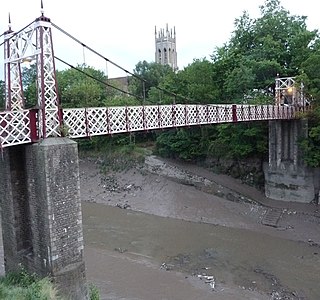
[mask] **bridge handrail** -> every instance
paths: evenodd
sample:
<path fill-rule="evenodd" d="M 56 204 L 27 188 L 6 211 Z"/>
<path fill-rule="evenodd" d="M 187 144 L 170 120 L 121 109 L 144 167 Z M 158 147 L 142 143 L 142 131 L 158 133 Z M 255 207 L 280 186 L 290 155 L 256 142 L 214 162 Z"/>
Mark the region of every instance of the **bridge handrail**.
<path fill-rule="evenodd" d="M 32 128 L 35 128 L 30 124 L 32 124 L 31 120 L 36 120 L 33 119 L 31 110 L 16 110 L 12 111 L 6 111 L 0 112 L 0 148 L 17 145 L 19 144 L 30 143 L 32 140 Z"/>
<path fill-rule="evenodd" d="M 123 106 L 78 108 L 66 108 L 62 110 L 63 122 L 61 133 L 68 135 L 71 138 L 78 138 L 103 135 L 170 128 L 187 127 L 197 125 L 219 124 L 223 123 L 276 120 L 293 119 L 297 117 L 297 112 L 303 111 L 307 109 L 306 107 L 268 105 L 216 104 L 172 104 L 170 105 Z M 37 109 L 26 110 L 4 111 L 0 112 L 0 149 L 6 147 L 38 141 L 38 134 L 39 126 Z"/>
<path fill-rule="evenodd" d="M 246 121 L 271 120 L 274 119 L 294 119 L 297 108 L 287 106 L 261 105 L 208 104 L 204 105 L 191 104 L 172 104 L 170 105 L 158 105 L 115 107 L 68 108 L 63 110 L 63 120 L 66 127 L 71 138 L 89 137 L 98 135 L 113 134 L 138 131 L 180 127 L 187 126 L 226 123 Z"/>

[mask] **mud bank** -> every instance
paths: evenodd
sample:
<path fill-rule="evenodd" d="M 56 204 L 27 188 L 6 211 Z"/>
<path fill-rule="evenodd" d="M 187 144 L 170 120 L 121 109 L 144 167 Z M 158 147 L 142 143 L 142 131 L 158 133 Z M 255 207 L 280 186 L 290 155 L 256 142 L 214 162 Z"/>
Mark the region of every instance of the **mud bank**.
<path fill-rule="evenodd" d="M 289 205 L 282 207 L 281 217 L 276 228 L 262 225 L 261 222 L 269 207 L 259 204 L 257 200 L 263 201 L 263 195 L 256 191 L 231 178 L 209 173 L 200 168 L 161 160 L 153 156 L 146 159 L 146 164 L 120 172 L 110 172 L 102 176 L 99 170 L 99 163 L 93 160 L 84 160 L 80 162 L 85 237 L 88 278 L 100 287 L 104 299 L 320 299 L 320 289 L 318 283 L 320 268 L 320 244 L 319 213 L 317 207 Z"/>

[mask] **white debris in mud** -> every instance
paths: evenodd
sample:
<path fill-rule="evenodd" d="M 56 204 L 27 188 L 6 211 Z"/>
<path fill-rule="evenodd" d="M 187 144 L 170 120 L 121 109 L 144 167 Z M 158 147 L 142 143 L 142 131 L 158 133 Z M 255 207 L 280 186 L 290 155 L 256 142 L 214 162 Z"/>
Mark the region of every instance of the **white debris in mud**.
<path fill-rule="evenodd" d="M 215 281 L 214 276 L 210 275 L 202 274 L 198 274 L 197 277 L 201 280 L 203 280 L 204 279 L 206 284 L 209 284 L 213 291 L 215 288 Z"/>

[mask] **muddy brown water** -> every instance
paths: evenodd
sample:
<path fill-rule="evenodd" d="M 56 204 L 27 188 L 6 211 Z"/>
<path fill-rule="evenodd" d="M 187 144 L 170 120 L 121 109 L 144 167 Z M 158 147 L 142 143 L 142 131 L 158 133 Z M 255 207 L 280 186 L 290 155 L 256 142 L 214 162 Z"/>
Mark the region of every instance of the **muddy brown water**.
<path fill-rule="evenodd" d="M 197 275 L 213 275 L 215 280 L 215 288 L 218 292 L 222 286 L 232 285 L 248 291 L 262 291 L 268 298 L 257 297 L 251 299 L 307 299 L 316 300 L 320 299 L 320 248 L 316 245 L 312 246 L 306 243 L 288 240 L 248 230 L 232 228 L 196 222 L 192 222 L 156 216 L 130 210 L 93 203 L 82 203 L 85 244 L 88 248 L 97 249 L 118 255 L 153 264 L 157 268 L 163 268 L 169 272 L 182 272 L 187 277 L 200 277 Z M 113 297 L 102 299 L 118 299 Z M 249 299 L 239 297 L 233 299 Z"/>

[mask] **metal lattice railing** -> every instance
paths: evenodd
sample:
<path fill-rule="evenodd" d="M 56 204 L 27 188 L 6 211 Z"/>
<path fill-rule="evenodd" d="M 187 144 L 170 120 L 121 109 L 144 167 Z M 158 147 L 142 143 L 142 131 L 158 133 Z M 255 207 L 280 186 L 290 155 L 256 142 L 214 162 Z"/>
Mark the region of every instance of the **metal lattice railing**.
<path fill-rule="evenodd" d="M 31 133 L 30 114 L 28 110 L 19 110 L 17 111 L 12 111 L 0 112 L 0 147 L 14 146 L 19 144 L 30 143 L 32 135 Z"/>
<path fill-rule="evenodd" d="M 162 105 L 140 106 L 83 108 L 63 109 L 63 124 L 70 138 L 76 138 L 150 130 L 200 125 L 202 125 L 237 122 L 291 119 L 296 118 L 297 112 L 304 108 L 300 108 L 292 106 L 258 105 L 186 105 L 178 104 L 174 105 Z M 37 110 L 19 110 L 17 111 L 10 111 L 0 112 L 0 148 L 37 141 L 39 136 L 39 115 Z M 52 122 L 52 127 L 56 128 L 56 122 Z M 47 123 L 49 127 L 51 123 Z"/>
<path fill-rule="evenodd" d="M 234 122 L 285 119 L 294 119 L 299 108 L 284 106 L 262 105 L 252 106 L 254 105 L 184 105 L 179 104 L 175 105 L 162 105 L 140 106 L 116 107 L 83 108 L 75 109 L 63 109 L 63 122 L 71 138 L 76 138 L 139 131 L 198 125 L 202 125 Z"/>

